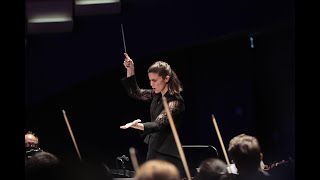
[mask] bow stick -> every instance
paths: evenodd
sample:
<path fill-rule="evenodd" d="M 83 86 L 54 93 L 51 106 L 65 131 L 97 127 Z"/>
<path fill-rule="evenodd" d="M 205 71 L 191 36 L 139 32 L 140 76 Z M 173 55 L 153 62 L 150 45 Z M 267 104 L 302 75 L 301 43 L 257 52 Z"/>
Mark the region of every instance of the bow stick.
<path fill-rule="evenodd" d="M 77 144 L 73 135 L 72 130 L 68 121 L 68 119 L 66 115 L 66 112 L 63 110 L 62 109 L 63 115 L 65 120 L 70 134 L 72 139 L 78 155 L 79 158 L 82 162 L 82 160 L 79 150 L 77 146 Z"/>
<path fill-rule="evenodd" d="M 191 178 L 190 171 L 189 171 L 187 163 L 184 152 L 182 148 L 181 141 L 180 143 L 179 137 L 177 133 L 173 119 L 170 111 L 169 108 L 166 98 L 163 96 L 162 98 L 165 109 L 168 116 L 169 121 L 174 137 L 179 153 L 182 160 L 183 165 L 188 179 L 191 180 Z"/>

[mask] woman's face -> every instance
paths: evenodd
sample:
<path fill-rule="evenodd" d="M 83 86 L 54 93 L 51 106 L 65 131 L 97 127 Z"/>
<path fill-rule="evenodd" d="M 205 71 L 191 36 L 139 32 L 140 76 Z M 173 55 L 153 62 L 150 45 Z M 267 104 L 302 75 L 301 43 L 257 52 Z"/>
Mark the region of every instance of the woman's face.
<path fill-rule="evenodd" d="M 148 72 L 149 82 L 150 80 L 150 85 L 156 94 L 157 93 L 162 92 L 163 95 L 168 89 L 167 84 L 167 83 L 169 79 L 169 78 L 167 75 L 165 79 L 164 79 L 156 73 L 150 72 L 149 74 Z"/>

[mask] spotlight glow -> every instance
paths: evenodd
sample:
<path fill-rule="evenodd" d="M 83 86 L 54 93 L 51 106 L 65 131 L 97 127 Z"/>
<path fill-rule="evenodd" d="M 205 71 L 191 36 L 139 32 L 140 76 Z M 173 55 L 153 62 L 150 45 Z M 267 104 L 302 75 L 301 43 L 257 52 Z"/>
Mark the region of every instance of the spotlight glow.
<path fill-rule="evenodd" d="M 121 1 L 119 0 L 76 0 L 75 3 L 77 5 L 86 5 L 101 4 L 115 3 L 119 3 Z"/>
<path fill-rule="evenodd" d="M 60 15 L 48 15 L 44 16 L 40 16 L 31 18 L 28 20 L 28 23 L 44 23 L 61 22 L 65 22 L 72 21 L 72 18 L 70 16 Z"/>

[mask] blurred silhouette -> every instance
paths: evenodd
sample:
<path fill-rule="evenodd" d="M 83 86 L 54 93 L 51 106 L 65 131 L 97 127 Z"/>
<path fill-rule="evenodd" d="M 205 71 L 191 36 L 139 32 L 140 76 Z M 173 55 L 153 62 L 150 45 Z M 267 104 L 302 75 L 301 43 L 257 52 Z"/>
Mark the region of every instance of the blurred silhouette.
<path fill-rule="evenodd" d="M 178 170 L 173 164 L 167 161 L 159 160 L 149 160 L 142 164 L 135 176 L 134 179 L 137 180 L 181 180 L 179 171 Z"/>
<path fill-rule="evenodd" d="M 209 158 L 203 161 L 202 161 L 199 167 L 199 171 L 194 179 L 199 180 L 228 180 L 232 178 L 233 177 L 231 173 L 230 175 L 227 170 L 227 164 L 223 161 L 217 158 Z"/>
<path fill-rule="evenodd" d="M 25 158 L 26 160 L 29 159 L 35 154 L 39 152 L 40 152 L 44 151 L 40 149 L 39 144 L 39 139 L 32 131 L 28 131 L 25 135 Z"/>
<path fill-rule="evenodd" d="M 265 171 L 261 168 L 261 163 L 263 159 L 263 155 L 261 151 L 260 145 L 258 141 L 255 137 L 244 134 L 241 134 L 234 137 L 230 140 L 229 145 L 228 152 L 231 159 L 235 165 L 237 169 L 238 173 L 238 175 L 236 179 L 251 180 L 258 180 L 271 179 L 270 174 Z"/>
<path fill-rule="evenodd" d="M 37 153 L 32 156 L 26 161 L 25 162 L 25 179 L 28 180 L 57 180 L 61 179 L 62 175 L 61 172 L 61 163 L 59 159 L 54 155 L 48 152 L 43 151 Z"/>

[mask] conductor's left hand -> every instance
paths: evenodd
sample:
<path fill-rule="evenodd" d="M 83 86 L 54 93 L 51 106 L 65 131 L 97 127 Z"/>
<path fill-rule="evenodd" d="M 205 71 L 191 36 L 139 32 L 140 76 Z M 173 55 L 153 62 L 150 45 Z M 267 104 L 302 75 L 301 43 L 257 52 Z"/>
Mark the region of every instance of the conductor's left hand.
<path fill-rule="evenodd" d="M 132 122 L 126 124 L 122 126 L 120 126 L 120 129 L 127 129 L 131 127 L 132 128 L 136 128 L 136 126 L 137 126 L 139 122 L 142 122 L 140 121 L 142 120 L 138 119 L 136 120 L 135 120 Z"/>

